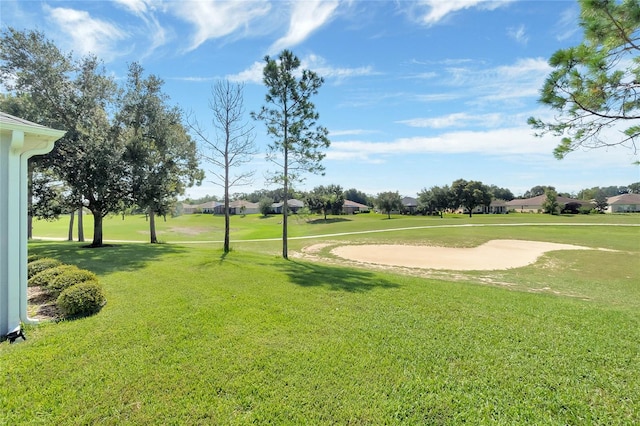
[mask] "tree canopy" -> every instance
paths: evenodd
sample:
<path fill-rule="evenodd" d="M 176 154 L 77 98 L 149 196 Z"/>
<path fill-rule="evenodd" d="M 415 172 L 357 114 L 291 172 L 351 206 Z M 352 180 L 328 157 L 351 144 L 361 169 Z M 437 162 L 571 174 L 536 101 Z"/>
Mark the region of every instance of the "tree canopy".
<path fill-rule="evenodd" d="M 34 164 L 47 169 L 68 187 L 67 199 L 79 207 L 86 207 L 92 212 L 94 220 L 93 247 L 103 246 L 102 220 L 107 214 L 119 212 L 135 202 L 156 212 L 166 212 L 171 201 L 197 179 L 197 164 L 194 147 L 182 127 L 179 109 L 167 107 L 160 89 L 162 81 L 154 77 L 142 78 L 142 69 L 136 64 L 131 67 L 128 87 L 124 95 L 114 79 L 105 70 L 98 58 L 90 55 L 75 59 L 71 55 L 62 52 L 39 31 L 19 31 L 8 27 L 2 33 L 0 48 L 0 74 L 2 85 L 13 96 L 23 102 L 24 111 L 34 113 L 37 109 L 37 117 L 25 117 L 47 126 L 67 130 L 65 136 L 56 143 L 52 151 Z"/>
<path fill-rule="evenodd" d="M 471 218 L 473 211 L 476 207 L 481 205 L 488 206 L 491 204 L 492 198 L 491 190 L 481 182 L 477 181 L 467 181 L 463 179 L 458 179 L 452 183 L 451 188 L 452 199 L 455 205 L 464 207 Z"/>
<path fill-rule="evenodd" d="M 126 92 L 119 106 L 118 120 L 126 143 L 126 157 L 128 168 L 128 174 L 132 187 L 132 201 L 139 207 L 148 212 L 150 227 L 150 243 L 158 243 L 155 228 L 155 215 L 165 216 L 175 204 L 178 196 L 183 194 L 186 188 L 201 183 L 205 173 L 199 168 L 196 145 L 182 124 L 182 114 L 180 110 L 167 104 L 168 97 L 162 92 L 163 81 L 154 74 L 144 78 L 143 69 L 138 63 L 132 63 L 129 67 Z"/>
<path fill-rule="evenodd" d="M 382 212 L 387 213 L 389 220 L 392 211 L 400 211 L 403 207 L 402 198 L 398 191 L 393 192 L 389 191 L 378 193 L 376 200 L 376 205 Z"/>
<path fill-rule="evenodd" d="M 562 138 L 553 153 L 559 160 L 578 148 L 596 148 L 620 145 L 628 147 L 637 153 L 637 142 L 640 131 L 640 3 L 636 0 L 579 0 L 581 8 L 580 25 L 584 32 L 584 40 L 580 45 L 556 51 L 548 61 L 553 70 L 547 78 L 541 91 L 540 102 L 550 107 L 558 113 L 550 120 L 531 117 L 527 122 L 541 135 L 549 133 Z"/>
<path fill-rule="evenodd" d="M 311 212 L 323 214 L 326 221 L 327 214 L 339 215 L 342 211 L 342 208 L 344 204 L 344 193 L 340 185 L 331 184 L 333 185 L 315 187 L 312 191 L 308 193 L 305 199 L 307 206 Z"/>

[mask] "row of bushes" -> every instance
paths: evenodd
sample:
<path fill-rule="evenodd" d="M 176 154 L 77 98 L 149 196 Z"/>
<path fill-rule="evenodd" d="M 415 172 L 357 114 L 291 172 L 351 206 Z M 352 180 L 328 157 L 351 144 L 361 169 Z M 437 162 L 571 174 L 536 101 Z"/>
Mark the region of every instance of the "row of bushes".
<path fill-rule="evenodd" d="M 28 260 L 28 270 L 27 274 L 29 287 L 39 287 L 43 289 L 48 300 L 55 300 L 55 304 L 62 316 L 67 318 L 91 315 L 97 313 L 106 302 L 102 287 L 97 277 L 93 272 L 79 268 L 74 265 L 65 264 L 55 259 L 31 255 Z"/>

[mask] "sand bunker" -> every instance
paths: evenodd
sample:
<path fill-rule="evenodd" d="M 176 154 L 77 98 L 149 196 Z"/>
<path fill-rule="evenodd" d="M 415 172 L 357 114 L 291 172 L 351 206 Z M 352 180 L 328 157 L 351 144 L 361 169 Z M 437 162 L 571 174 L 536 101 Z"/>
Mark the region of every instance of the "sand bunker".
<path fill-rule="evenodd" d="M 522 267 L 533 263 L 546 252 L 558 250 L 587 250 L 591 248 L 565 244 L 517 240 L 492 240 L 480 246 L 472 248 L 455 248 L 424 246 L 394 245 L 356 245 L 340 246 L 333 249 L 331 253 L 339 257 L 354 261 L 384 265 L 436 269 L 461 270 L 492 270 Z"/>

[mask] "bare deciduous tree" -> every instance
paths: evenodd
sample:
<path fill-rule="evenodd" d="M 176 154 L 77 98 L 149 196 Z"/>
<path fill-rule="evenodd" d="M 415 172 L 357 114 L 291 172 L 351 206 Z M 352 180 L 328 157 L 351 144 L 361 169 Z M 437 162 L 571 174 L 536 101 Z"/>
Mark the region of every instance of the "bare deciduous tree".
<path fill-rule="evenodd" d="M 229 196 L 230 188 L 251 184 L 255 170 L 242 170 L 241 166 L 249 162 L 256 153 L 254 126 L 245 119 L 244 97 L 243 99 L 244 83 L 232 83 L 227 80 L 218 81 L 212 88 L 209 107 L 213 114 L 212 123 L 215 132 L 211 138 L 194 117 L 189 118 L 189 126 L 201 143 L 201 154 L 204 160 L 215 167 L 210 171 L 216 179 L 211 182 L 224 188 L 224 203 L 225 225 L 224 252 L 229 253 L 229 233 L 230 227 Z M 232 169 L 238 169 L 237 173 L 232 173 Z"/>

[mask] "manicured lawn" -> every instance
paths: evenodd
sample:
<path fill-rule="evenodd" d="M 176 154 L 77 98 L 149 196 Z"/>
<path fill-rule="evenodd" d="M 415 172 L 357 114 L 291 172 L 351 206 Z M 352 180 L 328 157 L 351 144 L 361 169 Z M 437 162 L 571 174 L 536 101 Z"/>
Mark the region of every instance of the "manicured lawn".
<path fill-rule="evenodd" d="M 305 218 L 294 215 L 289 220 L 289 237 L 304 237 L 316 235 L 349 232 L 357 232 L 421 226 L 437 226 L 471 224 L 476 225 L 537 223 L 543 225 L 552 223 L 607 224 L 640 224 L 640 215 L 571 215 L 553 216 L 538 214 L 478 215 L 471 218 L 465 215 L 447 215 L 443 218 L 438 217 L 393 215 L 391 220 L 387 219 L 387 215 L 371 213 L 357 215 L 329 216 L 325 223 L 322 216 L 315 215 Z M 167 218 L 166 223 L 162 218 L 155 220 L 159 240 L 165 242 L 200 241 L 222 241 L 224 237 L 224 217 L 220 215 L 195 214 Z M 242 216 L 242 215 L 231 216 L 231 240 L 238 241 L 252 239 L 279 238 L 282 234 L 281 216 L 275 215 L 266 217 L 256 214 Z M 128 216 L 124 219 L 117 215 L 104 218 L 103 230 L 104 240 L 149 241 L 149 225 L 144 215 Z M 52 222 L 35 220 L 33 227 L 33 236 L 63 239 L 67 238 L 69 221 L 67 216 Z M 84 232 L 86 240 L 91 241 L 93 233 L 93 221 L 91 215 L 84 215 Z M 74 238 L 77 238 L 77 222 L 74 231 Z"/>
<path fill-rule="evenodd" d="M 233 251 L 224 257 L 218 243 L 145 245 L 125 243 L 102 249 L 83 249 L 79 243 L 33 242 L 30 251 L 52 256 L 98 273 L 107 293 L 108 305 L 94 317 L 27 328 L 27 341 L 16 345 L 0 344 L 2 424 L 419 424 L 635 424 L 640 417 L 640 226 L 563 226 L 571 223 L 638 224 L 638 216 L 583 216 L 550 218 L 540 215 L 479 216 L 472 218 L 396 218 L 384 221 L 381 215 L 361 215 L 346 221 L 293 225 L 297 236 L 459 223 L 493 225 L 456 228 L 432 228 L 290 240 L 291 251 L 316 243 L 396 242 L 469 247 L 496 238 L 532 239 L 604 248 L 616 251 L 568 251 L 547 253 L 535 265 L 503 271 L 466 272 L 382 271 L 279 258 L 279 242 L 235 242 Z M 278 218 L 247 217 L 234 219 L 237 238 L 277 237 Z M 191 221 L 215 219 L 203 216 L 184 219 L 183 229 L 195 225 Z M 494 226 L 535 223 L 530 226 Z"/>

